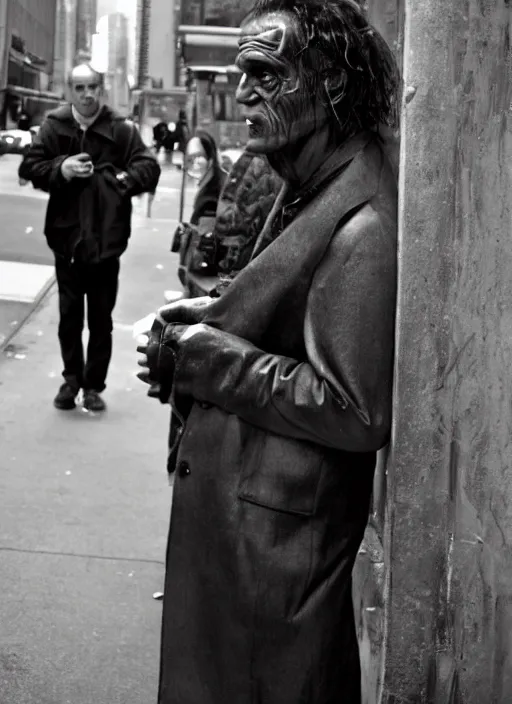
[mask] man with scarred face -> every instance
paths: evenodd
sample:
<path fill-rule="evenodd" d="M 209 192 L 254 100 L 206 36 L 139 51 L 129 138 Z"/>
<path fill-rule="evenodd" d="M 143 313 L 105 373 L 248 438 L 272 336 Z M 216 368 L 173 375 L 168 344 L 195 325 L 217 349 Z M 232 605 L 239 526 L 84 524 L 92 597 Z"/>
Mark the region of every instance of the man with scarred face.
<path fill-rule="evenodd" d="M 287 186 L 265 237 L 259 238 L 250 262 L 219 297 L 177 302 L 161 310 L 143 352 L 141 377 L 173 408 L 173 447 L 168 460 L 174 483 L 163 615 L 159 704 L 359 704 L 361 699 L 359 658 L 351 593 L 351 573 L 367 522 L 377 451 L 387 443 L 390 436 L 396 280 L 397 192 L 395 174 L 386 156 L 382 127 L 397 127 L 399 76 L 390 50 L 354 0 L 259 0 L 243 25 L 237 62 L 243 73 L 237 93 L 249 126 L 248 150 L 266 155 Z"/>
<path fill-rule="evenodd" d="M 274 12 L 261 17 L 256 17 L 246 25 L 240 43 L 238 65 L 244 73 L 239 86 L 237 98 L 244 105 L 250 138 L 248 148 L 257 153 L 267 153 L 282 157 L 281 162 L 285 167 L 285 155 L 298 146 L 303 147 L 309 142 L 312 149 L 318 153 L 318 140 L 322 132 L 329 131 L 329 116 L 326 108 L 318 97 L 316 87 L 312 85 L 297 59 L 301 52 L 300 31 L 297 20 L 284 12 Z M 290 173 L 288 177 L 298 179 L 298 174 Z M 293 163 L 298 155 L 295 151 Z M 313 140 L 306 139 L 313 135 Z"/>

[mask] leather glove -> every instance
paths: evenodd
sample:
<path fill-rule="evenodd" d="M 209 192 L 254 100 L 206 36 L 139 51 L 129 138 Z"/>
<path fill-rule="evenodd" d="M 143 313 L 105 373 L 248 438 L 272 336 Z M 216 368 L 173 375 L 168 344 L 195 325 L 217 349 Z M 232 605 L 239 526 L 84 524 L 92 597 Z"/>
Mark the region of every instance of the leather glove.
<path fill-rule="evenodd" d="M 185 298 L 175 301 L 160 308 L 157 314 L 157 319 L 163 323 L 182 323 L 187 325 L 191 325 L 202 321 L 208 311 L 208 306 L 214 299 L 208 296 L 203 297 Z"/>
<path fill-rule="evenodd" d="M 137 363 L 144 369 L 136 375 L 140 380 L 150 385 L 148 396 L 159 399 L 163 403 L 168 403 L 171 395 L 175 369 L 179 346 L 179 339 L 188 326 L 177 324 L 166 324 L 156 319 L 149 333 L 147 343 L 138 346 L 137 351 L 145 356 Z"/>

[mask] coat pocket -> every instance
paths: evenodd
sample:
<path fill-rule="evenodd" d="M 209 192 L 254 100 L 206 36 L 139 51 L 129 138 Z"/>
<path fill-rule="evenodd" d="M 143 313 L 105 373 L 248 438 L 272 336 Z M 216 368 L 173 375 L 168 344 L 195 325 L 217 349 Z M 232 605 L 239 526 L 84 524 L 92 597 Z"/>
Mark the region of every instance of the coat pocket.
<path fill-rule="evenodd" d="M 238 498 L 273 510 L 305 516 L 313 516 L 317 511 L 319 487 L 324 461 L 322 448 L 313 444 L 279 436 L 254 429 L 244 445 Z"/>

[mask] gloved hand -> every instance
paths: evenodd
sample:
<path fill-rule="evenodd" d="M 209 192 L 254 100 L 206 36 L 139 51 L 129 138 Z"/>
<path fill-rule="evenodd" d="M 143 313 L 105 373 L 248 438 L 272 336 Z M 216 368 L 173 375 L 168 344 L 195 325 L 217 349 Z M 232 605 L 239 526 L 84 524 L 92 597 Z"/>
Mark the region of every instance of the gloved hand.
<path fill-rule="evenodd" d="M 208 305 L 216 299 L 207 296 L 202 297 L 186 298 L 175 301 L 160 308 L 157 313 L 157 319 L 162 323 L 181 323 L 191 325 L 201 322 L 204 318 L 208 310 Z"/>
<path fill-rule="evenodd" d="M 187 325 L 161 323 L 160 319 L 156 319 L 147 337 L 147 342 L 138 345 L 137 351 L 143 355 L 138 364 L 144 369 L 136 375 L 140 380 L 150 385 L 148 396 L 159 399 L 163 403 L 168 403 L 171 394 L 177 357 L 179 349 L 179 339 L 188 327 Z"/>

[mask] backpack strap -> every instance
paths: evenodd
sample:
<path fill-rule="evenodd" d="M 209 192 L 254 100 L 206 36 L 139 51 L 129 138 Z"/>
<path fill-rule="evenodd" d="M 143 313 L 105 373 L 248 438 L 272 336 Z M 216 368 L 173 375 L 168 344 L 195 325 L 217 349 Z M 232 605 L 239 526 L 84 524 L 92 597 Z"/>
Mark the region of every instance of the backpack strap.
<path fill-rule="evenodd" d="M 123 155 L 123 162 L 125 168 L 127 164 L 129 152 L 132 141 L 135 131 L 135 124 L 130 120 L 126 119 L 119 123 L 115 135 L 115 141 Z"/>

